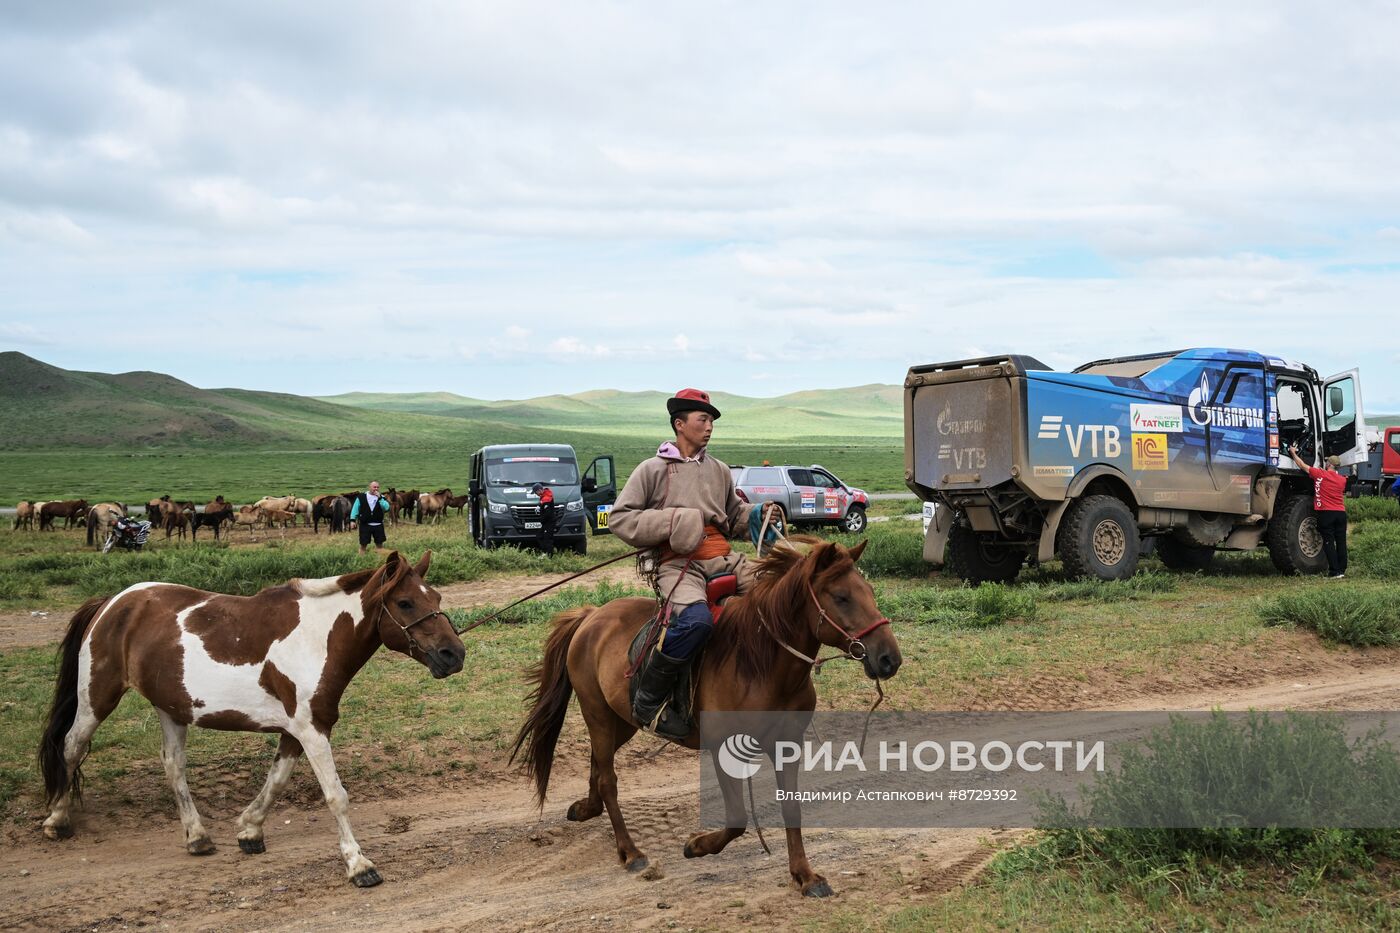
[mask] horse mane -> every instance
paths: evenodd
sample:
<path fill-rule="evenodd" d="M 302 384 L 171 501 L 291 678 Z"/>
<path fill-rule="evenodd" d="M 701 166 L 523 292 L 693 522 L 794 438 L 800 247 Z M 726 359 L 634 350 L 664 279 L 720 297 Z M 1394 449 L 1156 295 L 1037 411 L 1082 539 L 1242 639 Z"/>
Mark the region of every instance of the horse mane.
<path fill-rule="evenodd" d="M 715 664 L 719 664 L 732 657 L 737 671 L 745 680 L 757 680 L 771 670 L 782 649 L 778 639 L 791 644 L 805 636 L 804 624 L 810 612 L 806 586 L 823 578 L 839 576 L 849 571 L 854 563 L 837 544 L 810 536 L 793 535 L 755 562 L 755 579 L 750 592 L 727 602 L 706 651 Z M 810 545 L 810 550 L 802 551 L 792 544 Z"/>
<path fill-rule="evenodd" d="M 346 578 L 342 576 L 312 579 L 295 578 L 288 582 L 301 595 L 311 597 L 320 597 L 346 591 L 342 582 Z M 372 571 L 363 571 L 366 583 Z"/>

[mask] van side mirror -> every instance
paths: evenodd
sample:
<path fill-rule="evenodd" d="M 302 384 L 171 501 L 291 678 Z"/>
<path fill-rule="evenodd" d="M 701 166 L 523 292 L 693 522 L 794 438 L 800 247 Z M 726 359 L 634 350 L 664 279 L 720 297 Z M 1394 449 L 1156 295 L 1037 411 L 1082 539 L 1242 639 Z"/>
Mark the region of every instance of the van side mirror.
<path fill-rule="evenodd" d="M 1341 386 L 1329 386 L 1327 404 L 1328 414 L 1337 414 L 1344 410 L 1344 394 Z"/>
<path fill-rule="evenodd" d="M 597 487 L 597 483 L 595 479 L 590 477 L 587 477 L 582 480 L 581 488 L 583 493 L 591 493 L 596 491 Z"/>

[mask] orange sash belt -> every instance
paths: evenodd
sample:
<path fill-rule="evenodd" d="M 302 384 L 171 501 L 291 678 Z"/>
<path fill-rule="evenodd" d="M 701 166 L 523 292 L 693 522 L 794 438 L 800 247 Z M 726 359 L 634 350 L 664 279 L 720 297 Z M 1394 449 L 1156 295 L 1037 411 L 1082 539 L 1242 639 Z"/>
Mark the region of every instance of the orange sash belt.
<path fill-rule="evenodd" d="M 659 559 L 664 562 L 683 557 L 693 560 L 707 560 L 728 555 L 732 550 L 729 541 L 717 527 L 707 524 L 704 528 L 704 538 L 695 551 L 685 555 L 677 555 L 668 547 L 662 546 Z"/>

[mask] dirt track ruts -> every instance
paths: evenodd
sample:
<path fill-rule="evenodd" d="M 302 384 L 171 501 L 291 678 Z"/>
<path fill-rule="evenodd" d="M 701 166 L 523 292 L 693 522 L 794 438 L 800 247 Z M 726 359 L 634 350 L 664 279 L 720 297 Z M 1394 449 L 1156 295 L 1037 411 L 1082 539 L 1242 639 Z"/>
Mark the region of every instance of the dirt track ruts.
<path fill-rule="evenodd" d="M 576 713 L 566 726 L 551 797 L 541 815 L 523 778 L 500 774 L 411 790 L 402 796 L 354 804 L 352 814 L 358 838 L 385 876 L 386 884 L 365 892 L 346 884 L 331 819 L 319 801 L 307 798 L 277 806 L 268 822 L 268 852 L 258 857 L 240 855 L 232 836 L 241 799 L 216 809 L 194 789 L 219 849 L 204 859 L 185 855 L 174 811 L 145 824 L 133 821 L 121 802 L 91 799 L 77 817 L 77 837 L 61 844 L 45 841 L 34 824 L 8 831 L 2 862 L 8 888 L 0 905 L 0 927 L 112 929 L 149 925 L 198 930 L 309 928 L 451 930 L 483 925 L 496 929 L 638 929 L 679 927 L 787 926 L 841 908 L 875 908 L 923 903 L 976 877 L 998 843 L 1014 840 L 1019 830 L 807 830 L 808 854 L 837 890 L 838 897 L 820 903 L 803 899 L 788 886 L 781 832 L 768 832 L 776 854 L 764 856 L 753 833 L 741 837 L 719 856 L 686 861 L 680 848 L 697 826 L 695 753 L 657 746 L 646 737 L 625 748 L 619 763 L 622 807 L 638 843 L 648 855 L 654 870 L 637 877 L 618 868 L 606 817 L 579 824 L 564 821 L 563 810 L 586 789 L 585 747 Z M 1094 709 L 1394 708 L 1400 700 L 1400 662 L 1354 666 L 1318 653 L 1314 671 L 1244 687 L 1147 695 L 1093 704 Z M 153 771 L 153 794 L 164 787 Z"/>

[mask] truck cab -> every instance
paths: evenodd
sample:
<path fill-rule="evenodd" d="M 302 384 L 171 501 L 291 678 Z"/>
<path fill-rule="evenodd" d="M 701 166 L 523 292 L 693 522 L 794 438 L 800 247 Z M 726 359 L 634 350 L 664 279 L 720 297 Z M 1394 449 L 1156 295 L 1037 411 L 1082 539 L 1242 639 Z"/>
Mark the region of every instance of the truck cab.
<path fill-rule="evenodd" d="M 468 524 L 475 544 L 486 549 L 508 544 L 532 546 L 537 542 L 543 520 L 538 497 L 532 490 L 537 483 L 552 488 L 555 505 L 554 541 L 581 554 L 586 553 L 589 529 L 595 534 L 606 533 L 606 515 L 617 495 L 613 457 L 607 454 L 594 459 L 581 476 L 574 450 L 570 445 L 531 444 L 485 446 L 472 455 L 470 466 Z"/>
<path fill-rule="evenodd" d="M 1181 568 L 1204 567 L 1216 551 L 1267 545 L 1277 567 L 1287 572 L 1318 572 L 1326 565 L 1311 508 L 1311 481 L 1286 455 L 1290 443 L 1311 463 L 1336 453 L 1344 466 L 1366 458 L 1359 374 L 1354 369 L 1323 380 L 1311 366 L 1242 349 L 1203 348 L 1093 361 L 1067 373 L 1056 372 L 1029 356 L 1006 356 L 914 366 L 905 380 L 906 482 L 924 501 L 936 503 L 925 544 L 925 558 L 971 580 L 1011 580 L 1025 560 L 1042 561 L 1059 556 L 1073 575 L 1115 580 L 1133 573 L 1144 538 L 1155 538 L 1162 561 Z"/>

